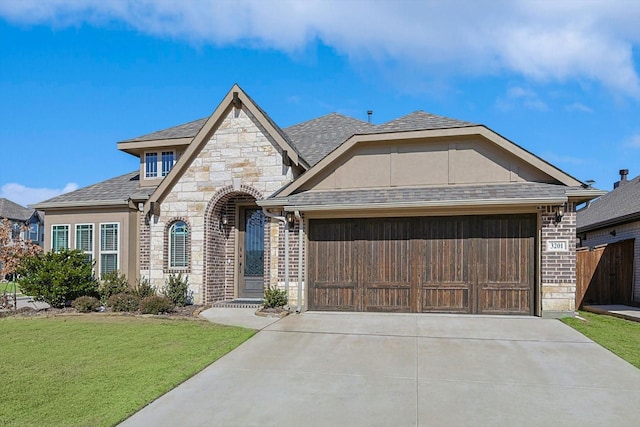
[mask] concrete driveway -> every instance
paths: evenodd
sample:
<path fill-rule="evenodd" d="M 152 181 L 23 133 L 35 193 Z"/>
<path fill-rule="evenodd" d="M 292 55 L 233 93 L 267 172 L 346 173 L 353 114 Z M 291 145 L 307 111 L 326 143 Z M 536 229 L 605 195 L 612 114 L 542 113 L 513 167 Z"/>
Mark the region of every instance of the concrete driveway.
<path fill-rule="evenodd" d="M 126 426 L 473 426 L 505 425 L 566 426 L 637 426 L 640 419 L 640 371 L 558 321 L 537 318 L 441 315 L 306 313 L 301 315 L 291 315 L 267 327 L 250 340 L 191 379 L 146 407 L 121 425 Z"/>

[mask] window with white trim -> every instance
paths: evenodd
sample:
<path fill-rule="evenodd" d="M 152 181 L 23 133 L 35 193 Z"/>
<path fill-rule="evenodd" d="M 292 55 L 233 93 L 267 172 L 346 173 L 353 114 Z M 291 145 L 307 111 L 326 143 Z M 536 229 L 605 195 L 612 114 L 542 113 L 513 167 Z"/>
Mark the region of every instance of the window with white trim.
<path fill-rule="evenodd" d="M 100 224 L 100 276 L 119 269 L 119 223 L 106 223 L 104 224 Z"/>
<path fill-rule="evenodd" d="M 33 242 L 40 242 L 39 224 L 37 222 L 33 222 L 29 224 L 28 235 L 28 240 L 32 241 Z"/>
<path fill-rule="evenodd" d="M 174 151 L 163 151 L 159 152 L 149 152 L 145 153 L 145 179 L 154 179 L 165 176 L 168 174 L 175 164 L 176 156 Z"/>
<path fill-rule="evenodd" d="M 86 256 L 87 261 L 91 262 L 93 259 L 94 246 L 93 243 L 93 224 L 79 224 L 75 226 L 76 231 L 75 248 L 84 252 Z"/>
<path fill-rule="evenodd" d="M 156 152 L 152 153 L 145 153 L 145 178 L 156 178 L 158 169 L 158 156 Z"/>
<path fill-rule="evenodd" d="M 169 231 L 168 242 L 169 246 L 168 250 L 169 260 L 169 268 L 186 268 L 189 266 L 188 229 L 187 224 L 182 221 L 178 221 L 170 226 Z"/>
<path fill-rule="evenodd" d="M 52 225 L 52 236 L 51 247 L 53 251 L 59 251 L 62 249 L 69 249 L 69 225 Z"/>

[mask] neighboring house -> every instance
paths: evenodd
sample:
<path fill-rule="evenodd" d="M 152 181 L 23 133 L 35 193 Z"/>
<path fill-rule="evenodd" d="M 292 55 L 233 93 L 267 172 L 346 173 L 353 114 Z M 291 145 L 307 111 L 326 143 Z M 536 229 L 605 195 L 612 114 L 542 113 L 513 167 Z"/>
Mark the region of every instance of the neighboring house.
<path fill-rule="evenodd" d="M 591 202 L 584 208 L 579 210 L 577 214 L 577 232 L 580 242 L 580 246 L 592 247 L 634 239 L 633 250 L 633 274 L 632 293 L 634 302 L 640 302 L 640 175 L 632 179 L 627 179 L 628 169 L 621 169 L 620 174 L 620 181 L 614 183 L 614 187 L 612 191 Z"/>
<path fill-rule="evenodd" d="M 29 240 L 41 246 L 44 246 L 44 213 L 28 208 L 22 206 L 12 201 L 5 198 L 0 198 L 0 219 L 6 219 L 10 221 L 12 226 L 12 237 L 14 238 L 21 235 L 24 240 Z"/>
<path fill-rule="evenodd" d="M 282 129 L 236 84 L 209 117 L 118 143 L 118 149 L 141 159 L 137 171 L 39 203 L 36 208 L 46 211 L 46 249 L 68 247 L 83 249 L 95 258 L 99 273 L 120 269 L 132 279 L 146 276 L 154 286 L 162 286 L 170 274 L 187 274 L 196 302 L 209 303 L 228 299 L 261 297 L 265 286 L 279 286 L 288 290 L 291 301 L 301 309 L 361 311 L 438 312 L 557 316 L 575 312 L 575 206 L 602 194 L 484 126 L 418 111 L 378 126 L 335 113 Z"/>

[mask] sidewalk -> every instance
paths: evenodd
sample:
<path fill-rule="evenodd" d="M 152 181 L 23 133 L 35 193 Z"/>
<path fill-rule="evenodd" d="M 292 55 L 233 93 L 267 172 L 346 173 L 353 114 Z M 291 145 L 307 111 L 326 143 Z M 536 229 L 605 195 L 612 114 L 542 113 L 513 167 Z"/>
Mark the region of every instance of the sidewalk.
<path fill-rule="evenodd" d="M 621 305 L 593 305 L 589 306 L 585 306 L 583 310 L 599 314 L 606 314 L 632 321 L 640 322 L 640 308 L 631 306 Z"/>

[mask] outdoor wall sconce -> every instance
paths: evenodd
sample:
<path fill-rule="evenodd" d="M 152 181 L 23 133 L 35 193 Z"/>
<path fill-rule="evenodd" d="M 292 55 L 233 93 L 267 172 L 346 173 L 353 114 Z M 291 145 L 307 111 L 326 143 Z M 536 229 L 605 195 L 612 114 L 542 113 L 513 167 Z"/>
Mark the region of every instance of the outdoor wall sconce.
<path fill-rule="evenodd" d="M 615 229 L 613 230 L 609 233 L 609 234 L 614 237 L 617 235 L 615 234 L 617 234 Z"/>
<path fill-rule="evenodd" d="M 556 206 L 554 212 L 555 210 L 555 221 L 556 223 L 560 223 L 565 213 L 565 204 L 557 206 Z"/>
<path fill-rule="evenodd" d="M 223 225 L 227 225 L 228 223 L 228 216 L 225 214 L 224 213 L 221 217 L 221 221 Z"/>
<path fill-rule="evenodd" d="M 295 215 L 294 212 L 286 212 L 285 218 L 288 226 L 290 228 L 292 228 L 294 224 L 295 219 Z"/>

